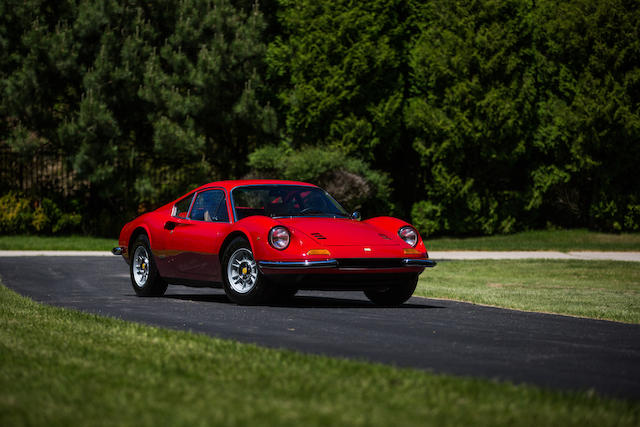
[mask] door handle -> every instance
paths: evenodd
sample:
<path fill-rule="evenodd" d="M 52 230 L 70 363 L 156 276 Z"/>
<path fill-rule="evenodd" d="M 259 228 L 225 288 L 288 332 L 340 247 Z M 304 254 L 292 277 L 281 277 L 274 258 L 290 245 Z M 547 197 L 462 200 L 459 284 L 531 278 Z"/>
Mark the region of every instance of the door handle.
<path fill-rule="evenodd" d="M 169 230 L 174 230 L 178 223 L 173 221 L 167 221 L 164 225 L 164 229 Z"/>

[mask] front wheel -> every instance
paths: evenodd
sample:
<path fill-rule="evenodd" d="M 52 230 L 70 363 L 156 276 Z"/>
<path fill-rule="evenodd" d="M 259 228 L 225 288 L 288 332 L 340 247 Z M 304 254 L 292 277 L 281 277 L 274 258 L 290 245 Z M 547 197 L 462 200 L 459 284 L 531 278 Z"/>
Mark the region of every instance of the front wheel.
<path fill-rule="evenodd" d="M 167 288 L 167 284 L 160 276 L 155 263 L 150 247 L 149 241 L 147 235 L 139 235 L 135 241 L 131 250 L 130 269 L 131 282 L 134 290 L 138 296 L 162 296 L 165 292 Z"/>
<path fill-rule="evenodd" d="M 223 256 L 224 286 L 225 293 L 230 300 L 238 304 L 247 305 L 252 305 L 267 302 L 273 295 L 273 289 L 265 279 L 258 268 L 251 249 L 249 242 L 243 238 L 235 238 L 226 249 Z"/>
<path fill-rule="evenodd" d="M 381 306 L 397 306 L 402 304 L 408 300 L 412 295 L 417 285 L 418 276 L 414 277 L 384 289 L 375 289 L 365 290 L 364 292 L 368 299 L 375 304 Z"/>

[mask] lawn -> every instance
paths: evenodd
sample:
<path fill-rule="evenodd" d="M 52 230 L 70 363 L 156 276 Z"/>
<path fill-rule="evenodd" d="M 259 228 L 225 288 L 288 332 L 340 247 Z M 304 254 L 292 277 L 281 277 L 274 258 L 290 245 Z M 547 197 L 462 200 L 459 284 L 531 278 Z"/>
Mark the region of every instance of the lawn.
<path fill-rule="evenodd" d="M 117 239 L 82 236 L 44 236 L 20 235 L 18 236 L 0 236 L 0 250 L 63 250 L 86 251 L 109 251 L 114 247 L 118 245 Z"/>
<path fill-rule="evenodd" d="M 587 392 L 558 392 L 520 385 L 431 374 L 426 372 L 270 349 L 183 332 L 171 331 L 37 304 L 0 285 L 0 425 L 61 425 L 223 425 L 227 426 L 266 425 L 366 425 L 379 426 L 516 425 L 637 426 L 640 421 L 640 403 L 606 398 Z"/>
<path fill-rule="evenodd" d="M 565 314 L 633 323 L 640 323 L 640 263 L 628 262 L 557 260 L 511 260 L 469 261 L 442 261 L 434 268 L 428 269 L 422 274 L 415 294 L 433 298 L 443 298 L 524 310 Z"/>
<path fill-rule="evenodd" d="M 610 234 L 594 232 L 582 229 L 572 230 L 545 230 L 522 232 L 509 235 L 499 235 L 482 237 L 460 238 L 425 238 L 427 249 L 434 251 L 459 250 L 515 251 L 561 251 L 565 252 L 574 251 L 640 251 L 640 233 L 632 233 Z"/>

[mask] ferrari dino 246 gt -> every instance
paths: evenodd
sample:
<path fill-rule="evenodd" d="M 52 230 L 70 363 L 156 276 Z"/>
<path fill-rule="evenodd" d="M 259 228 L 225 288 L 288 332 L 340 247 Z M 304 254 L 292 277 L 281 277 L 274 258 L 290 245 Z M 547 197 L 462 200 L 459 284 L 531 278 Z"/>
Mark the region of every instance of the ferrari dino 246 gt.
<path fill-rule="evenodd" d="M 240 304 L 253 304 L 265 302 L 273 298 L 292 296 L 300 289 L 361 290 L 377 305 L 399 305 L 409 299 L 414 292 L 419 274 L 427 267 L 433 267 L 419 233 L 408 223 L 392 217 L 378 217 L 361 221 L 358 213 L 349 214 L 326 192 L 317 186 L 303 182 L 270 180 L 241 180 L 214 182 L 201 186 L 175 201 L 138 217 L 124 226 L 119 236 L 119 246 L 113 249 L 114 254 L 123 256 L 129 265 L 132 286 L 138 296 L 156 296 L 164 294 L 169 283 L 196 286 L 222 286 L 229 299 Z"/>

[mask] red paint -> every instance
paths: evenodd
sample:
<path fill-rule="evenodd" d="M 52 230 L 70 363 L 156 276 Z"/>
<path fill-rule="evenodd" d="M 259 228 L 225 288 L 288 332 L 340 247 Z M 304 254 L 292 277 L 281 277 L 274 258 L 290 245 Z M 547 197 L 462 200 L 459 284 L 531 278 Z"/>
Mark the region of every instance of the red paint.
<path fill-rule="evenodd" d="M 229 193 L 238 186 L 257 185 L 289 185 L 317 187 L 311 184 L 301 182 L 272 180 L 239 180 L 215 182 L 200 187 L 173 201 L 126 224 L 120 233 L 119 244 L 124 250 L 123 256 L 128 257 L 128 247 L 134 231 L 143 230 L 148 235 L 152 251 L 157 263 L 161 276 L 185 280 L 222 282 L 220 259 L 224 241 L 232 233 L 242 233 L 250 243 L 256 261 L 292 261 L 361 258 L 395 258 L 400 259 L 413 258 L 426 259 L 428 255 L 421 237 L 415 247 L 419 253 L 407 255 L 403 251 L 411 247 L 398 236 L 399 228 L 410 224 L 396 218 L 379 217 L 359 222 L 348 218 L 299 217 L 274 218 L 257 215 L 235 221 Z M 212 222 L 192 220 L 188 218 L 171 216 L 174 204 L 185 197 L 209 189 L 217 189 L 223 191 L 226 199 L 229 222 Z M 276 250 L 268 244 L 268 231 L 276 225 L 286 226 L 291 234 L 291 242 L 285 250 Z M 381 269 L 327 269 L 313 273 L 343 274 L 348 275 L 354 272 L 375 274 L 380 273 Z M 422 271 L 422 267 L 405 267 L 394 269 L 384 269 L 385 273 Z M 328 249 L 331 255 L 306 255 L 310 249 Z M 273 271 L 263 268 L 263 273 L 268 274 Z M 293 270 L 277 274 L 297 273 Z"/>

